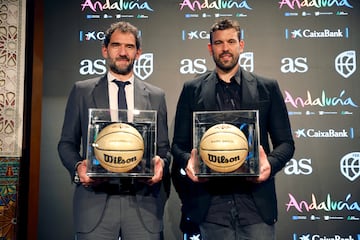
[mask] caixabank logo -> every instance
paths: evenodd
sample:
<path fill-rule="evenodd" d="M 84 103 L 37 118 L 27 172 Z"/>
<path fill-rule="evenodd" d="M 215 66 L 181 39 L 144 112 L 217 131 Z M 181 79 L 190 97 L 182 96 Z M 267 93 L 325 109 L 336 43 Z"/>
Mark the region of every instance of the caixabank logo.
<path fill-rule="evenodd" d="M 294 137 L 297 138 L 318 138 L 322 139 L 337 138 L 345 138 L 354 139 L 355 132 L 354 134 L 354 128 L 344 129 L 346 128 L 340 129 L 332 129 L 334 128 L 329 129 L 325 129 L 305 128 L 298 128 L 298 129 L 294 131 Z"/>
<path fill-rule="evenodd" d="M 292 239 L 295 240 L 360 240 L 360 234 L 357 234 L 357 236 L 340 234 L 326 235 L 328 234 L 319 234 L 301 233 L 294 233 Z"/>
<path fill-rule="evenodd" d="M 342 29 L 338 28 L 339 29 L 311 29 L 307 28 L 303 29 L 302 28 L 294 29 L 290 29 L 286 28 L 285 31 L 285 39 L 320 39 L 333 38 L 331 39 L 337 38 L 341 38 L 339 39 L 345 38 L 349 38 L 349 29 L 350 28 L 346 27 Z"/>

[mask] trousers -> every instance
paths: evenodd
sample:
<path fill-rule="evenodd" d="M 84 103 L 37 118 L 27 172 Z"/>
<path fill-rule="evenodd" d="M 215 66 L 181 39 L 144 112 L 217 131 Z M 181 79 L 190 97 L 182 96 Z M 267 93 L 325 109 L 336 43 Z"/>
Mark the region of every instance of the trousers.
<path fill-rule="evenodd" d="M 201 239 L 204 240 L 216 240 L 220 239 L 233 240 L 276 240 L 275 233 L 275 225 L 269 225 L 265 223 L 260 223 L 243 226 L 235 226 L 231 227 L 227 226 L 222 226 L 217 224 L 205 222 L 200 225 Z"/>
<path fill-rule="evenodd" d="M 162 240 L 162 232 L 154 233 L 149 231 L 145 225 L 144 219 L 141 218 L 138 211 L 138 204 L 134 195 L 109 195 L 107 202 L 107 204 L 100 222 L 94 230 L 88 233 L 76 233 L 76 240 L 116 240 L 120 239 L 123 240 Z M 149 218 L 145 221 L 151 221 Z"/>

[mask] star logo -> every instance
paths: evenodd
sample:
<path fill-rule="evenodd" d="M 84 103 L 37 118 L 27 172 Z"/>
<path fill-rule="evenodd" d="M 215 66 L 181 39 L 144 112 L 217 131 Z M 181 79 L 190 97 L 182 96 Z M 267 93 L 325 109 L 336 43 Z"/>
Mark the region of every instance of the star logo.
<path fill-rule="evenodd" d="M 306 129 L 297 129 L 299 130 L 295 131 L 295 137 L 298 138 L 302 137 L 306 137 L 305 130 Z"/>
<path fill-rule="evenodd" d="M 189 237 L 189 240 L 202 240 L 200 238 L 200 234 L 194 234 L 194 235 Z"/>
<path fill-rule="evenodd" d="M 191 39 L 189 40 L 194 39 L 198 39 L 199 38 L 197 32 L 198 31 L 191 31 L 193 32 L 189 32 L 188 35 L 188 39 Z"/>
<path fill-rule="evenodd" d="M 310 234 L 306 234 L 308 235 L 303 235 L 298 239 L 303 240 L 310 240 Z"/>
<path fill-rule="evenodd" d="M 296 29 L 298 30 L 293 30 L 291 33 L 291 37 L 294 39 L 298 37 L 301 38 L 302 38 L 301 29 Z"/>

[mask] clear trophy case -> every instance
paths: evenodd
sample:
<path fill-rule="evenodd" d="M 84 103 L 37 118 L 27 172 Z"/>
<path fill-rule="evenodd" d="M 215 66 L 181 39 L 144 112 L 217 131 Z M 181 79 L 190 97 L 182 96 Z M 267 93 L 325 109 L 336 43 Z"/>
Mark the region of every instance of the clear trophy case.
<path fill-rule="evenodd" d="M 259 135 L 258 110 L 236 110 L 234 111 L 217 111 L 193 112 L 193 147 L 198 150 L 198 163 L 197 176 L 202 177 L 240 176 L 259 176 Z"/>
<path fill-rule="evenodd" d="M 99 109 L 89 109 L 89 115 L 87 151 L 88 166 L 87 169 L 87 175 L 91 177 L 152 177 L 154 172 L 152 160 L 156 153 L 157 127 L 157 112 L 152 110 L 121 110 Z"/>

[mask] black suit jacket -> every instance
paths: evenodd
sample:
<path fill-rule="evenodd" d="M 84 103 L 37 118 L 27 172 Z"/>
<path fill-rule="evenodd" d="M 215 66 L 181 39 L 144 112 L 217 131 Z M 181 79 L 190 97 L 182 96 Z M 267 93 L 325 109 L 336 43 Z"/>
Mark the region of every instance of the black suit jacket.
<path fill-rule="evenodd" d="M 89 108 L 96 108 L 109 109 L 108 81 L 107 76 L 76 82 L 71 90 L 66 107 L 64 122 L 60 140 L 58 146 L 58 151 L 62 162 L 69 172 L 72 180 L 75 172 L 74 166 L 77 162 L 86 158 L 87 141 L 89 113 Z M 143 204 L 144 208 L 139 208 L 140 213 L 145 220 L 147 214 L 152 214 L 158 217 L 158 221 L 147 224 L 151 231 L 161 231 L 163 226 L 162 220 L 165 203 L 170 191 L 170 177 L 169 173 L 170 157 L 170 147 L 168 137 L 167 114 L 167 107 L 163 90 L 159 88 L 135 78 L 134 83 L 134 104 L 136 109 L 143 110 L 157 110 L 157 153 L 165 162 L 163 181 L 148 189 L 157 197 L 156 205 L 144 202 L 144 198 L 142 194 L 136 194 L 139 204 Z M 77 185 L 75 191 L 73 200 L 75 229 L 78 232 L 89 232 L 95 227 L 101 216 L 106 205 L 107 195 L 106 193 L 94 191 L 90 188 L 85 188 L 81 185 Z"/>
<path fill-rule="evenodd" d="M 277 204 L 274 175 L 283 168 L 293 155 L 295 149 L 288 114 L 284 100 L 277 82 L 274 80 L 266 79 L 240 69 L 242 96 L 240 105 L 242 110 L 259 110 L 260 143 L 267 154 L 271 167 L 271 176 L 266 182 L 252 186 L 252 193 L 255 203 L 264 222 L 271 224 L 277 222 Z M 185 217 L 196 223 L 201 223 L 205 218 L 209 205 L 211 197 L 202 184 L 194 183 L 187 177 L 179 173 L 185 168 L 189 159 L 193 141 L 192 136 L 193 111 L 213 111 L 218 110 L 216 99 L 216 89 L 217 77 L 215 71 L 203 75 L 191 81 L 185 83 L 178 101 L 175 120 L 174 134 L 172 146 L 172 152 L 174 160 L 172 170 L 173 182 L 183 203 L 182 210 Z M 271 139 L 272 149 L 268 140 Z"/>

